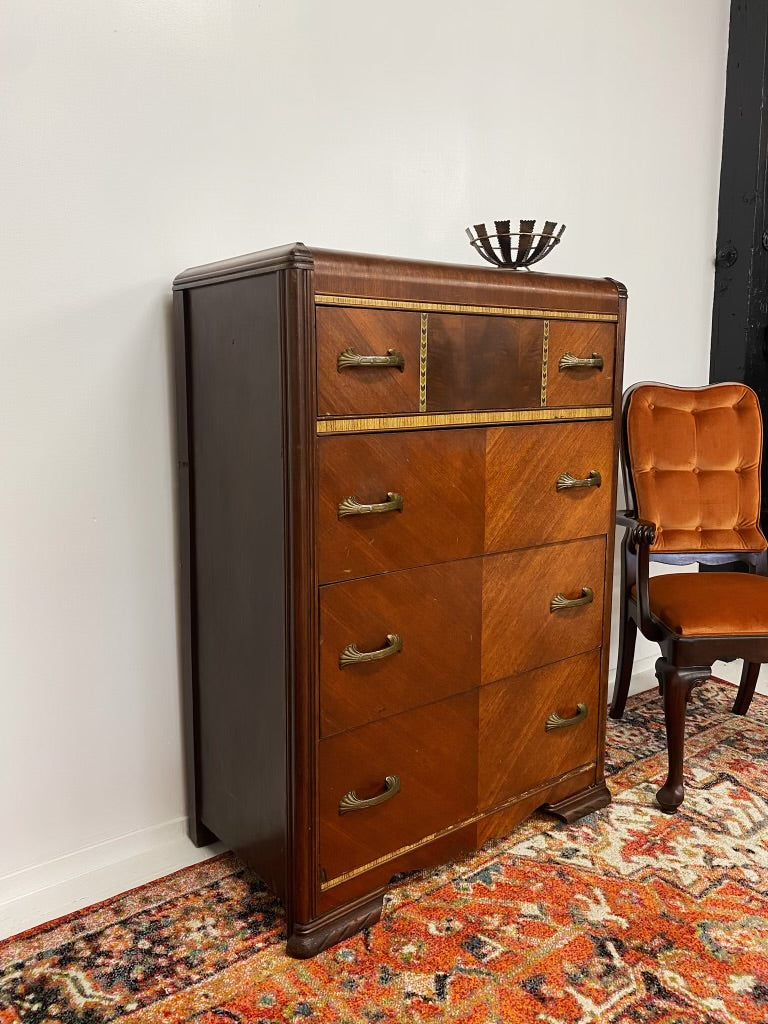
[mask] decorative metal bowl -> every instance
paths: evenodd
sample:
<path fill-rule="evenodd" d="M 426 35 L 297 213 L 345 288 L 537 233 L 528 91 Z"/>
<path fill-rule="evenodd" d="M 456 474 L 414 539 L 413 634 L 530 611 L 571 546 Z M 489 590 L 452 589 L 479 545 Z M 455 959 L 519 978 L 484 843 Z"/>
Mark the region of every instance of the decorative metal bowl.
<path fill-rule="evenodd" d="M 543 259 L 559 242 L 565 230 L 565 225 L 561 225 L 558 231 L 556 222 L 546 221 L 541 232 L 535 232 L 535 220 L 519 220 L 520 231 L 511 232 L 509 220 L 494 221 L 496 232 L 489 233 L 484 223 L 474 225 L 474 234 L 471 228 L 466 229 L 471 245 L 483 259 L 497 267 L 504 269 L 514 269 L 527 268 Z"/>

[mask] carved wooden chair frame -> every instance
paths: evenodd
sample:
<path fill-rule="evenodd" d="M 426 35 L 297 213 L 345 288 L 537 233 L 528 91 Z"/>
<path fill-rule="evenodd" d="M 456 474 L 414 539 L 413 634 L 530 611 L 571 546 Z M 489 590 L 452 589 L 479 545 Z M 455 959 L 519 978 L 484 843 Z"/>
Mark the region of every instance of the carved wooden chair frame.
<path fill-rule="evenodd" d="M 656 661 L 655 671 L 664 705 L 669 767 L 667 779 L 656 795 L 662 811 L 673 814 L 684 800 L 683 762 L 686 706 L 695 687 L 711 678 L 712 663 L 718 660 L 730 661 L 740 659 L 744 661 L 740 684 L 732 710 L 734 714 L 745 715 L 753 698 L 761 663 L 768 663 L 768 634 L 707 636 L 682 636 L 672 631 L 651 612 L 649 596 L 649 563 L 657 558 L 650 550 L 655 540 L 657 524 L 638 518 L 637 502 L 630 460 L 627 427 L 629 405 L 633 392 L 651 382 L 641 382 L 630 387 L 623 396 L 621 439 L 621 463 L 627 509 L 616 513 L 617 525 L 625 527 L 621 559 L 620 633 L 616 680 L 609 716 L 619 720 L 624 714 L 632 668 L 637 630 L 646 638 L 659 644 L 662 656 Z M 716 552 L 680 552 L 690 563 L 713 564 L 727 554 L 729 562 L 746 562 L 749 572 L 768 576 L 768 550 L 757 552 L 731 551 Z"/>

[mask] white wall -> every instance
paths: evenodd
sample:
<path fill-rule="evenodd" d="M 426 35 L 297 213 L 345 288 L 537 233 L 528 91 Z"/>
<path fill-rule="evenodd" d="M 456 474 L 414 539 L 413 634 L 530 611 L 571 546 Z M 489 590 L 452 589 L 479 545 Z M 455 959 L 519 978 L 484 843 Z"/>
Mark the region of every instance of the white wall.
<path fill-rule="evenodd" d="M 0 71 L 2 279 L 0 381 L 0 776 L 3 798 L 0 878 L 117 837 L 174 821 L 183 814 L 174 564 L 174 490 L 168 307 L 170 279 L 186 266 L 299 239 L 322 246 L 472 263 L 464 227 L 483 218 L 531 216 L 563 220 L 569 228 L 546 270 L 620 278 L 630 288 L 626 381 L 656 376 L 697 385 L 706 381 L 729 0 L 494 0 L 453 6 L 437 0 L 368 4 L 350 0 L 0 0 Z"/>

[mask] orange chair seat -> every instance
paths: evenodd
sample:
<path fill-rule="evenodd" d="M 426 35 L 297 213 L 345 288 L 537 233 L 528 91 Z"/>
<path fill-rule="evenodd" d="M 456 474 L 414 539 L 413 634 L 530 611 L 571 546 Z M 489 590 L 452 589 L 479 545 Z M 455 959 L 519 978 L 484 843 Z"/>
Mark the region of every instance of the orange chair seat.
<path fill-rule="evenodd" d="M 768 634 L 768 577 L 733 572 L 689 573 L 656 576 L 649 580 L 649 601 L 652 614 L 669 629 L 680 636 L 703 636 Z M 636 588 L 632 587 L 632 596 L 636 600 Z"/>

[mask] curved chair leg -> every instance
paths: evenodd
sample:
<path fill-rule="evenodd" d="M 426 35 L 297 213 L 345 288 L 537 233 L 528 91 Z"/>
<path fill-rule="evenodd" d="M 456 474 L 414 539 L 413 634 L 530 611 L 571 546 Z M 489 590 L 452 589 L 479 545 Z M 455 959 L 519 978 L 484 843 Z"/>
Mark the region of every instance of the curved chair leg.
<path fill-rule="evenodd" d="M 684 798 L 683 764 L 684 756 L 685 722 L 686 705 L 695 686 L 706 681 L 710 676 L 712 666 L 679 668 L 664 659 L 659 659 L 656 663 L 656 672 L 663 690 L 664 707 L 669 769 L 666 781 L 656 795 L 657 800 L 662 811 L 669 814 L 676 812 Z"/>
<path fill-rule="evenodd" d="M 761 666 L 759 663 L 752 663 L 744 661 L 739 688 L 732 710 L 733 714 L 745 715 L 749 709 L 755 690 Z"/>
<path fill-rule="evenodd" d="M 625 709 L 631 678 L 637 631 L 636 623 L 627 615 L 626 604 L 622 610 L 619 639 L 618 660 L 612 702 L 610 707 L 609 714 L 612 719 L 621 719 Z"/>

